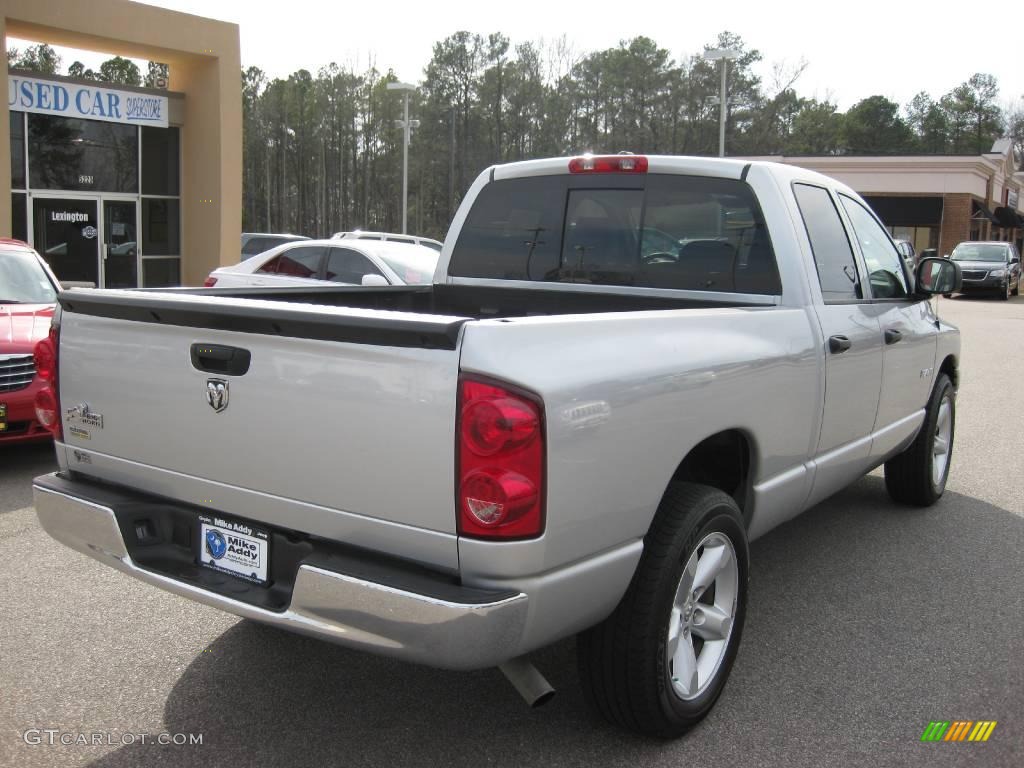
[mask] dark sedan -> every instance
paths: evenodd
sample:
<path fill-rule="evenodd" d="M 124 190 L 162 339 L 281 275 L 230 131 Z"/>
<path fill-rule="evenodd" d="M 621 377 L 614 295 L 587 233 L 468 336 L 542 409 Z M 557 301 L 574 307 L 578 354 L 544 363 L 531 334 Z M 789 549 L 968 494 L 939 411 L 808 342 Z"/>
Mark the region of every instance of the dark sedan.
<path fill-rule="evenodd" d="M 1000 241 L 982 242 L 971 241 L 959 243 L 949 257 L 960 264 L 963 276 L 961 293 L 984 293 L 996 294 L 1004 300 L 1009 299 L 1011 295 L 1020 295 L 1021 257 L 1014 244 Z"/>

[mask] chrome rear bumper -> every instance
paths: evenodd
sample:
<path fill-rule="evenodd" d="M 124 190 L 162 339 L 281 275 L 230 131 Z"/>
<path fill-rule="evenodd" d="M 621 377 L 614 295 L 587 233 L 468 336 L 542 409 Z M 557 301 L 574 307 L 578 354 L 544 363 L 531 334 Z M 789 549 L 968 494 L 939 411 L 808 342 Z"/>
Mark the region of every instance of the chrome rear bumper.
<path fill-rule="evenodd" d="M 91 485 L 47 474 L 34 482 L 35 507 L 41 524 L 52 538 L 105 564 L 162 589 L 240 616 L 350 647 L 441 668 L 456 669 L 479 669 L 495 666 L 516 656 L 526 620 L 528 600 L 525 594 L 449 586 L 444 597 L 419 592 L 307 564 L 298 566 L 289 606 L 282 612 L 267 610 L 139 566 L 130 555 L 112 506 L 89 498 Z"/>

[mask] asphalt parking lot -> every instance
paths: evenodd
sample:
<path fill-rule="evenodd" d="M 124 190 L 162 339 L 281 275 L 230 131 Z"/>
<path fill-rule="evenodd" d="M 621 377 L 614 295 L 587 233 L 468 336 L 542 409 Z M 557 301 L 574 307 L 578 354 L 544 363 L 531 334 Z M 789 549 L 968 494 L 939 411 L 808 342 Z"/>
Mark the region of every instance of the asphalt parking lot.
<path fill-rule="evenodd" d="M 0 766 L 266 765 L 679 766 L 692 764 L 757 766 L 1024 765 L 1024 363 L 1024 297 L 1005 302 L 959 298 L 939 301 L 939 312 L 963 330 L 962 376 L 952 471 L 946 495 L 934 509 L 910 510 L 890 503 L 879 472 L 867 477 L 752 545 L 751 600 L 740 653 L 729 684 L 712 715 L 686 738 L 673 742 L 648 741 L 610 728 L 589 714 L 578 689 L 573 642 L 565 642 L 534 655 L 536 662 L 560 692 L 547 707 L 528 711 L 498 671 L 447 673 L 364 655 L 253 624 L 158 591 L 59 545 L 42 532 L 31 509 L 30 478 L 51 468 L 50 448 L 0 450 Z M 931 720 L 996 720 L 998 724 L 987 743 L 920 743 L 921 733 Z M 110 733 L 113 743 L 93 746 L 26 744 L 29 729 L 56 729 L 63 733 Z M 163 746 L 138 743 L 159 734 L 202 734 L 202 746 Z"/>

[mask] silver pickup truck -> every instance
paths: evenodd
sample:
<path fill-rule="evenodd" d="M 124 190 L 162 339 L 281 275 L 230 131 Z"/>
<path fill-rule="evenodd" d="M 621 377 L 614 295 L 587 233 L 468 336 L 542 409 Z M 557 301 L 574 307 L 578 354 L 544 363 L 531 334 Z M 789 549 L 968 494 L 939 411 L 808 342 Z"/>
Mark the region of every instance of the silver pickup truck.
<path fill-rule="evenodd" d="M 623 154 L 534 161 L 491 167 L 476 180 L 452 223 L 432 286 L 63 292 L 51 336 L 36 349 L 40 373 L 50 384 L 36 405 L 54 431 L 60 471 L 34 481 L 39 521 L 55 539 L 144 582 L 247 618 L 398 659 L 452 669 L 501 668 L 531 703 L 553 692 L 524 654 L 576 633 L 582 686 L 598 712 L 620 726 L 665 737 L 681 733 L 707 714 L 722 690 L 737 652 L 747 603 L 748 543 L 883 463 L 889 494 L 907 505 L 931 505 L 944 493 L 953 441 L 960 335 L 936 316 L 928 297 L 959 289 L 959 267 L 946 259 L 923 259 L 912 276 L 880 222 L 855 192 L 820 174 L 770 163 Z"/>

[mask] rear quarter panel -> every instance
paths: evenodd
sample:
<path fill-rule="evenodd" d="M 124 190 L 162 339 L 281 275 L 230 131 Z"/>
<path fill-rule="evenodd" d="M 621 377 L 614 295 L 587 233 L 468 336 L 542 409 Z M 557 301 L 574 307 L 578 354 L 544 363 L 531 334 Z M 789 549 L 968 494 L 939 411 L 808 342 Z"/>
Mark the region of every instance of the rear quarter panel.
<path fill-rule="evenodd" d="M 817 341 L 803 308 L 755 308 L 664 311 L 486 321 L 465 325 L 461 370 L 495 377 L 537 392 L 545 403 L 548 458 L 546 528 L 540 540 L 495 544 L 460 538 L 460 569 L 464 578 L 476 581 L 541 573 L 643 537 L 676 468 L 691 449 L 707 437 L 728 428 L 743 431 L 753 447 L 751 478 L 753 485 L 802 465 L 807 456 L 809 436 L 817 430 L 820 396 Z"/>

